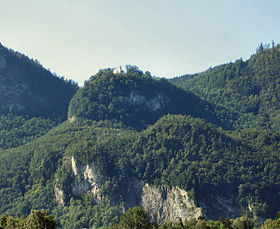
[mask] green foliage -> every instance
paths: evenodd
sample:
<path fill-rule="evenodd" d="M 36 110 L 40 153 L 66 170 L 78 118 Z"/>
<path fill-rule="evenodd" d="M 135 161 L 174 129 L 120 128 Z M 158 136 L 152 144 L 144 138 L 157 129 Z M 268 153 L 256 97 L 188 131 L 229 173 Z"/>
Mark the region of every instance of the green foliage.
<path fill-rule="evenodd" d="M 280 81 L 279 77 L 280 67 L 280 46 L 278 45 L 269 49 L 259 48 L 259 51 L 248 60 L 244 61 L 241 59 L 233 63 L 224 64 L 210 69 L 202 73 L 191 76 L 189 75 L 173 79 L 172 81 L 186 89 L 191 91 L 210 102 L 217 105 L 221 105 L 229 109 L 232 109 L 237 112 L 241 112 L 244 116 L 240 116 L 235 126 L 240 128 L 257 127 L 279 130 L 280 128 L 279 114 L 280 102 Z"/>
<path fill-rule="evenodd" d="M 59 227 L 66 228 L 211 228 L 252 228 L 257 225 L 249 218 L 241 217 L 236 219 L 222 218 L 218 221 L 213 221 L 221 217 L 234 217 L 231 212 L 220 208 L 217 198 L 222 196 L 235 208 L 245 215 L 264 218 L 271 217 L 278 211 L 280 203 L 280 135 L 276 131 L 280 120 L 278 99 L 279 45 L 269 49 L 262 48 L 246 62 L 239 60 L 233 63 L 216 67 L 200 74 L 175 80 L 180 84 L 198 94 L 209 102 L 171 84 L 166 80 L 153 79 L 148 72 L 144 74 L 137 67 L 129 66 L 126 73 L 114 74 L 111 68 L 102 70 L 94 76 L 76 93 L 69 106 L 68 116 L 73 122 L 64 122 L 55 127 L 56 123 L 48 119 L 18 116 L 15 107 L 10 107 L 9 114 L 0 116 L 0 214 L 5 214 L 0 219 L 1 226 L 21 227 L 23 225 L 34 225 L 44 219 L 51 223 L 56 223 L 46 212 L 34 211 L 28 216 L 29 211 L 36 209 L 45 209 L 57 218 Z M 200 219 L 184 222 L 167 222 L 162 225 L 150 223 L 143 208 L 137 207 L 129 210 L 121 217 L 122 209 L 127 209 L 127 198 L 134 195 L 132 185 L 137 180 L 156 186 L 177 186 L 187 191 L 198 205 L 208 206 L 206 212 L 213 220 Z M 103 176 L 100 188 L 101 199 L 97 200 L 92 192 L 74 195 L 73 186 L 74 182 L 86 182 L 83 169 L 90 166 Z M 58 110 L 57 104 L 53 106 L 54 112 L 43 108 L 31 110 L 31 104 L 40 105 L 31 100 L 29 117 L 38 116 L 62 118 L 67 99 L 63 98 L 63 104 Z M 57 206 L 54 186 L 63 192 L 63 204 Z M 265 221 L 262 228 L 276 228 L 279 223 L 277 219 Z M 23 79 L 32 80 L 31 85 L 47 84 L 48 78 L 38 81 L 24 74 Z M 13 60 L 18 67 L 23 67 L 28 59 L 17 54 L 19 60 Z M 66 98 L 70 97 L 78 87 L 70 83 Z M 73 170 L 73 159 L 81 171 L 76 175 Z M 63 79 L 57 89 L 64 91 L 65 83 Z M 5 54 L 8 61 L 13 61 L 9 55 L 17 55 L 11 52 Z M 43 69 L 37 63 L 35 72 Z M 44 96 L 48 93 L 40 87 Z M 47 102 L 54 103 L 53 97 Z M 22 214 L 26 217 L 19 218 Z"/>
<path fill-rule="evenodd" d="M 22 217 L 20 218 L 15 218 L 11 216 L 6 215 L 2 215 L 0 219 L 0 227 L 9 228 L 31 229 L 52 229 L 56 228 L 57 223 L 53 216 L 49 215 L 47 211 L 43 210 L 32 210 L 30 214 L 29 214 L 27 218 Z"/>
<path fill-rule="evenodd" d="M 6 115 L 0 115 L 0 148 L 4 149 L 17 147 L 21 145 L 25 144 L 47 133 L 47 131 L 54 127 L 57 123 L 49 119 L 37 118 L 31 118 L 21 116 L 17 116 L 12 114 Z"/>
<path fill-rule="evenodd" d="M 103 226 L 107 228 L 114 223 L 118 222 L 121 215 L 122 214 L 120 208 L 102 204 L 98 205 L 94 201 L 91 194 L 87 194 L 83 199 L 79 200 L 75 200 L 72 198 L 69 205 L 65 206 L 64 208 L 60 207 L 53 211 L 57 216 L 62 228 L 80 229 L 81 228 L 99 228 L 103 227 Z"/>
<path fill-rule="evenodd" d="M 131 209 L 130 209 L 121 217 L 120 222 L 118 228 L 121 229 L 128 229 L 126 228 L 135 229 L 148 229 L 150 228 L 150 224 L 148 221 L 147 214 L 144 210 L 143 207 L 135 207 Z"/>
<path fill-rule="evenodd" d="M 216 108 L 201 100 L 193 94 L 185 91 L 173 85 L 166 80 L 162 79 L 158 80 L 153 78 L 148 74 L 143 74 L 140 70 L 135 67 L 130 67 L 126 73 L 114 74 L 111 68 L 99 71 L 96 75 L 91 77 L 85 84 L 83 88 L 80 88 L 71 101 L 69 106 L 68 117 L 83 118 L 99 121 L 100 120 L 115 120 L 123 122 L 125 125 L 141 130 L 149 125 L 154 123 L 165 114 L 185 114 L 203 118 L 213 123 L 223 126 L 231 126 L 216 115 Z"/>
<path fill-rule="evenodd" d="M 32 210 L 30 214 L 26 219 L 26 221 L 24 225 L 24 228 L 29 229 L 53 229 L 56 227 L 57 223 L 54 217 L 50 216 L 47 211 L 43 210 Z"/>
<path fill-rule="evenodd" d="M 195 219 L 184 222 L 184 224 L 179 218 L 178 222 L 166 222 L 160 225 L 156 223 L 152 223 L 147 219 L 146 214 L 142 207 L 135 207 L 130 209 L 122 216 L 119 224 L 115 224 L 110 227 L 112 229 L 131 229 L 135 228 L 160 229 L 255 229 L 260 228 L 252 219 L 243 216 L 239 218 L 233 219 L 227 219 L 223 218 L 222 221 L 217 221 L 201 219 Z M 268 220 L 263 224 L 261 228 L 265 229 L 272 228 L 279 228 L 277 222 L 278 218 L 277 220 Z"/>
<path fill-rule="evenodd" d="M 66 122 L 48 132 L 45 136 L 18 148 L 2 151 L 0 155 L 0 205 L 1 214 L 7 213 L 14 216 L 27 215 L 30 210 L 44 208 L 56 215 L 63 225 L 73 221 L 72 216 L 78 223 L 79 216 L 70 215 L 70 212 L 78 212 L 79 206 L 84 206 L 84 202 L 79 203 L 80 197 L 75 197 L 74 202 L 70 201 L 73 196 L 71 186 L 75 179 L 84 179 L 74 176 L 70 160 L 73 157 L 78 165 L 90 165 L 98 169 L 105 178 L 100 190 L 104 200 L 109 200 L 120 206 L 130 194 L 127 184 L 136 178 L 153 185 L 159 185 L 178 186 L 188 191 L 197 202 L 202 201 L 213 208 L 207 212 L 214 218 L 219 218 L 223 213 L 225 217 L 230 216 L 228 212 L 220 212 L 216 210 L 216 193 L 229 198 L 236 196 L 232 203 L 246 213 L 248 204 L 254 207 L 253 214 L 264 217 L 270 217 L 275 214 L 280 203 L 279 191 L 279 148 L 279 134 L 263 130 L 250 130 L 226 132 L 219 128 L 200 119 L 179 115 L 167 115 L 142 132 L 122 128 L 117 124 L 106 122 L 93 122 L 84 120 L 71 123 Z M 54 185 L 64 192 L 65 211 L 60 214 L 55 203 Z M 93 202 L 91 215 L 99 215 L 98 205 Z M 88 223 L 88 217 L 85 211 L 83 222 Z M 100 218 L 95 220 L 103 222 Z"/>
<path fill-rule="evenodd" d="M 253 229 L 255 224 L 254 223 L 252 220 L 247 217 L 242 217 L 235 219 L 232 224 L 231 227 L 234 229 Z"/>
<path fill-rule="evenodd" d="M 28 115 L 31 117 L 55 118 L 65 119 L 69 102 L 78 88 L 77 84 L 72 81 L 66 81 L 62 78 L 55 76 L 49 71 L 43 68 L 43 67 L 38 61 L 30 60 L 27 56 L 1 46 L 0 49 L 0 54 L 5 60 L 6 64 L 5 68 L 1 69 L 0 72 L 1 77 L 0 82 L 2 88 L 0 94 L 0 114 L 6 114 L 10 111 L 19 115 Z"/>
<path fill-rule="evenodd" d="M 261 227 L 261 229 L 279 229 L 280 227 L 280 219 L 276 219 L 274 220 L 268 219 L 268 221 L 267 219 Z"/>

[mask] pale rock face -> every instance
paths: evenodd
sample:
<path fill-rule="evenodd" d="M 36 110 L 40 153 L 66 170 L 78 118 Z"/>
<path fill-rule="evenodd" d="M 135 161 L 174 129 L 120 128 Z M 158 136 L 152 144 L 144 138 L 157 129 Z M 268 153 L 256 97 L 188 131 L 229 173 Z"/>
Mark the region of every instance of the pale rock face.
<path fill-rule="evenodd" d="M 188 196 L 187 192 L 177 187 L 169 188 L 163 186 L 159 187 L 153 187 L 146 184 L 143 188 L 142 199 L 142 204 L 143 208 L 147 211 L 151 221 L 156 222 L 162 223 L 166 221 L 177 221 L 180 217 L 183 221 L 192 219 L 196 219 L 202 216 L 202 209 L 196 206 L 193 200 Z"/>
<path fill-rule="evenodd" d="M 4 56 L 0 56 L 0 70 L 6 68 L 7 64 L 6 66 L 6 58 L 5 60 Z"/>
<path fill-rule="evenodd" d="M 147 106 L 151 111 L 156 111 L 164 107 L 169 101 L 170 100 L 166 97 L 160 94 L 157 96 L 151 99 L 147 99 L 146 97 L 141 95 L 134 91 L 132 91 L 129 96 L 128 101 L 129 103 L 134 104 L 140 105 L 143 104 Z"/>
<path fill-rule="evenodd" d="M 71 157 L 71 160 L 72 170 L 75 176 L 77 176 L 78 173 L 75 159 L 73 158 L 75 157 Z"/>
<path fill-rule="evenodd" d="M 74 158 L 73 157 L 71 158 L 72 170 L 75 176 L 74 182 L 72 185 L 72 191 L 74 195 L 80 196 L 84 194 L 84 193 L 91 192 L 93 193 L 97 203 L 101 203 L 102 197 L 100 193 L 100 189 L 101 187 L 104 183 L 104 177 L 101 173 L 98 168 L 93 165 L 87 165 L 85 166 L 81 165 L 77 165 L 77 164 Z"/>
<path fill-rule="evenodd" d="M 178 219 L 182 219 L 182 221 L 196 219 L 202 215 L 202 209 L 196 206 L 193 200 L 189 196 L 187 192 L 177 187 L 169 188 L 165 186 L 156 187 L 146 184 L 142 181 L 137 179 L 132 179 L 127 181 L 127 195 L 123 207 L 127 210 L 132 207 L 142 205 L 147 212 L 151 221 L 154 222 L 162 223 L 166 221 L 177 221 Z M 75 161 L 74 157 L 69 157 L 68 160 L 74 174 L 74 180 L 71 186 L 73 195 L 82 196 L 83 194 L 91 192 L 94 196 L 96 203 L 99 204 L 104 200 L 107 204 L 116 205 L 113 201 L 101 194 L 101 187 L 106 183 L 106 177 L 102 175 L 99 169 L 92 163 L 88 165 L 81 165 Z M 62 205 L 64 204 L 63 199 L 63 192 L 55 185 L 54 189 L 57 202 Z"/>
<path fill-rule="evenodd" d="M 54 187 L 55 197 L 58 204 L 64 206 L 64 201 L 63 199 L 64 195 L 63 191 L 58 188 L 56 184 Z"/>

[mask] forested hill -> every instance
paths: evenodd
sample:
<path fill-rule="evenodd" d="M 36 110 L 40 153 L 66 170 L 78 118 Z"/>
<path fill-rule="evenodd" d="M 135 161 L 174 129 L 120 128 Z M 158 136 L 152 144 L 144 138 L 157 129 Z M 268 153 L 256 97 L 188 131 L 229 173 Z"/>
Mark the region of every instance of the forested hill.
<path fill-rule="evenodd" d="M 247 115 L 248 118 L 254 126 L 270 128 L 280 130 L 280 116 L 279 112 L 280 106 L 280 46 L 273 44 L 271 48 L 268 48 L 268 45 L 263 46 L 262 43 L 257 50 L 256 54 L 252 55 L 251 58 L 246 61 L 240 59 L 232 63 L 225 64 L 209 69 L 205 72 L 193 75 L 188 75 L 172 79 L 172 82 L 181 86 L 185 89 L 191 91 L 212 103 L 224 106 Z"/>
<path fill-rule="evenodd" d="M 231 124 L 227 118 L 231 115 L 234 119 L 234 114 L 226 111 L 226 109 L 218 107 L 202 100 L 191 92 L 187 92 L 165 80 L 152 77 L 148 72 L 144 73 L 135 66 L 127 66 L 127 71 L 114 74 L 112 69 L 108 69 L 100 70 L 96 75 L 92 76 L 78 92 L 74 96 L 70 103 L 69 107 L 68 116 L 69 120 L 73 120 L 76 118 L 84 118 L 97 121 L 104 120 L 113 120 L 121 122 L 127 126 L 140 130 L 155 122 L 161 117 L 166 114 L 183 114 L 201 118 L 220 126 L 231 129 Z"/>
<path fill-rule="evenodd" d="M 29 117 L 60 118 L 66 118 L 68 106 L 70 100 L 78 88 L 77 84 L 72 81 L 66 81 L 63 79 L 55 76 L 49 71 L 43 68 L 41 64 L 37 61 L 32 60 L 24 55 L 4 47 L 0 44 L 0 114 L 5 114 L 11 111 L 21 115 L 29 115 Z"/>
<path fill-rule="evenodd" d="M 184 226 L 203 218 L 216 220 L 222 217 L 239 217 L 243 215 L 251 217 L 256 221 L 274 217 L 280 207 L 280 132 L 272 129 L 280 129 L 279 99 L 280 47 L 276 46 L 270 49 L 260 46 L 256 54 L 247 61 L 238 60 L 234 63 L 221 65 L 200 74 L 185 76 L 173 79 L 181 88 L 164 79 L 152 77 L 149 72 L 144 73 L 135 66 L 127 66 L 127 70 L 114 73 L 113 69 L 103 69 L 89 79 L 81 89 L 73 83 L 54 76 L 37 62 L 23 55 L 0 46 L 0 227 L 16 227 L 5 214 L 16 217 L 27 216 L 31 210 L 45 209 L 56 217 L 58 228 L 109 228 L 114 223 L 122 222 L 121 214 L 130 208 L 141 205 L 153 222 L 179 221 Z M 229 226 L 221 227 L 217 225 L 210 228 L 245 228 L 243 227 L 230 227 L 231 220 L 223 218 L 223 222 Z M 65 120 L 68 106 L 68 121 Z M 263 127 L 273 127 L 269 131 Z M 30 220 L 22 217 L 20 221 Z"/>

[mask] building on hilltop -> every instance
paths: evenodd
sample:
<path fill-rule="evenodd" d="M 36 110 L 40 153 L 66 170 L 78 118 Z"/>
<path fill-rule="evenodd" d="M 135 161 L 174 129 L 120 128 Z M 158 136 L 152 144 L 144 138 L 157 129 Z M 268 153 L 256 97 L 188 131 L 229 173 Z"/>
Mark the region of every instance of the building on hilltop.
<path fill-rule="evenodd" d="M 115 74 L 119 74 L 123 72 L 123 71 L 121 66 L 118 67 L 113 70 L 114 75 Z"/>

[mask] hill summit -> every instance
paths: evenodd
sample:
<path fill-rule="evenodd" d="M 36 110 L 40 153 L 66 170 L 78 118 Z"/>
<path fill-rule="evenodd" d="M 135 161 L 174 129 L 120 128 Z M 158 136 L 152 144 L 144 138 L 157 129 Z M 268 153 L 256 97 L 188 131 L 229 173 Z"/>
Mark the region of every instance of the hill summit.
<path fill-rule="evenodd" d="M 96 75 L 91 77 L 89 81 L 85 83 L 84 87 L 79 89 L 71 101 L 69 106 L 68 117 L 70 121 L 76 118 L 84 118 L 97 121 L 102 120 L 115 120 L 133 128 L 142 129 L 149 125 L 154 123 L 161 117 L 166 114 L 185 114 L 203 118 L 214 123 L 219 123 L 219 119 L 215 116 L 215 112 L 211 112 L 208 105 L 192 93 L 183 90 L 164 79 L 158 79 L 151 76 L 149 72 L 144 73 L 135 66 L 128 66 L 126 72 L 122 71 L 118 73 L 114 73 L 113 69 L 108 69 L 100 70 Z"/>

